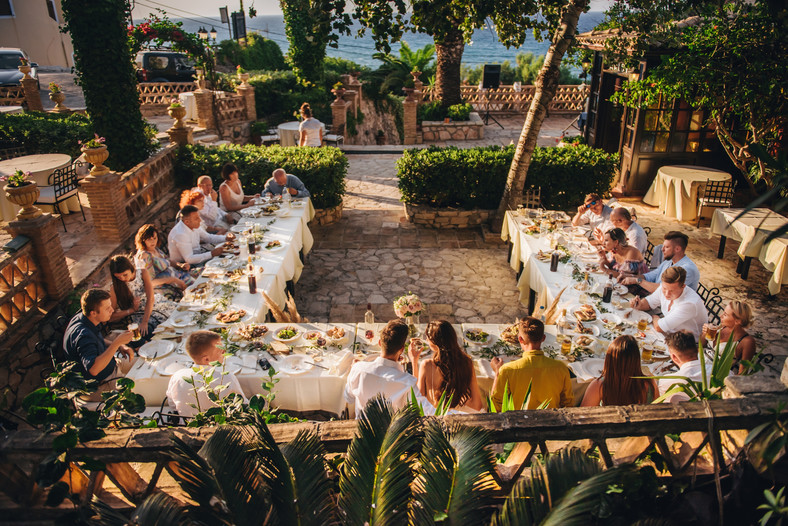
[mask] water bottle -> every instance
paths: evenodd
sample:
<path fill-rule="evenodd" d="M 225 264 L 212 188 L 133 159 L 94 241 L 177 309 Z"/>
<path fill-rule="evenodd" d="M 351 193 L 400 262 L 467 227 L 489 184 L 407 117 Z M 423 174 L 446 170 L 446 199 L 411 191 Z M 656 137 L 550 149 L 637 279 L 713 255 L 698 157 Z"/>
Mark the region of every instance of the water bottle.
<path fill-rule="evenodd" d="M 291 196 L 289 192 L 287 187 L 286 186 L 283 188 L 282 195 L 282 200 L 283 204 L 285 204 L 289 206 L 291 201 Z"/>
<path fill-rule="evenodd" d="M 375 317 L 371 307 L 370 303 L 367 304 L 367 309 L 364 316 L 364 322 L 367 329 L 372 329 L 375 322 Z"/>

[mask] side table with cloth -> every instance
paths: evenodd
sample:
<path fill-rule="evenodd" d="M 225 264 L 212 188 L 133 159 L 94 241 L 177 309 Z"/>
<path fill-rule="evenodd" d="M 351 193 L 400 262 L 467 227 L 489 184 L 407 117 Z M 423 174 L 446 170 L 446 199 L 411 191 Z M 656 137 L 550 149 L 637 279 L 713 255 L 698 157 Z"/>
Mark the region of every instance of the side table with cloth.
<path fill-rule="evenodd" d="M 193 92 L 186 92 L 178 94 L 178 99 L 183 106 L 186 110 L 186 114 L 183 120 L 197 120 L 196 100 Z"/>
<path fill-rule="evenodd" d="M 691 221 L 697 218 L 697 204 L 699 190 L 704 187 L 707 180 L 718 181 L 731 181 L 731 175 L 725 172 L 711 168 L 685 165 L 676 165 L 674 166 L 664 166 L 659 169 L 651 186 L 643 199 L 644 203 L 653 206 L 657 206 L 666 216 L 675 218 L 681 221 Z"/>
<path fill-rule="evenodd" d="M 298 121 L 293 121 L 291 122 L 283 123 L 277 126 L 281 146 L 298 146 L 300 136 L 299 127 L 301 123 Z M 325 124 L 321 123 L 321 126 L 323 130 L 323 135 L 325 138 Z"/>
<path fill-rule="evenodd" d="M 64 154 L 36 154 L 0 161 L 0 176 L 7 176 L 13 174 L 16 169 L 31 173 L 31 179 L 35 181 L 40 188 L 49 186 L 49 177 L 54 170 L 66 167 L 71 163 L 71 156 Z M 0 219 L 6 221 L 12 220 L 19 209 L 15 204 L 9 202 L 4 193 L 0 199 Z M 59 204 L 59 209 L 56 213 L 66 214 L 80 211 L 78 197 L 74 196 Z M 45 212 L 53 212 L 55 208 L 51 206 L 39 205 Z"/>
<path fill-rule="evenodd" d="M 23 113 L 23 107 L 14 105 L 12 106 L 0 106 L 0 113 L 7 114 L 19 114 Z"/>
<path fill-rule="evenodd" d="M 769 234 L 788 223 L 788 218 L 765 208 L 757 208 L 749 211 L 739 219 L 735 219 L 745 209 L 737 208 L 727 208 L 725 209 L 715 209 L 711 224 L 711 233 L 720 235 L 720 243 L 717 256 L 720 260 L 724 254 L 725 243 L 728 237 L 741 243 L 737 251 L 740 259 L 737 272 L 741 274 L 742 279 L 747 279 L 749 267 L 752 258 L 758 258 L 765 268 L 773 274 L 767 285 L 770 294 L 774 295 L 778 293 L 783 283 L 788 283 L 788 237 L 784 235 L 768 242 L 765 241 Z"/>

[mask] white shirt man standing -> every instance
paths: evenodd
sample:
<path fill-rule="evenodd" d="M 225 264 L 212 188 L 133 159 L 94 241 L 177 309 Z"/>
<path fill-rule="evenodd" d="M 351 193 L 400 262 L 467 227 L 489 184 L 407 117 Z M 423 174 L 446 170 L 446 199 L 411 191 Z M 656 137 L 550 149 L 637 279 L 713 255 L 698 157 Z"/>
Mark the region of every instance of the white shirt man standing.
<path fill-rule="evenodd" d="M 690 332 L 696 340 L 699 338 L 704 324 L 708 323 L 708 314 L 702 299 L 694 290 L 685 285 L 686 269 L 674 265 L 663 272 L 660 287 L 655 292 L 643 299 L 636 297 L 631 301 L 631 306 L 637 310 L 646 311 L 660 307 L 664 317 L 653 315 L 652 319 L 655 330 L 661 333 L 667 334 L 684 330 Z"/>
<path fill-rule="evenodd" d="M 226 240 L 234 239 L 234 235 L 229 232 L 226 236 L 209 234 L 202 228 L 199 210 L 194 205 L 187 205 L 180 210 L 181 219 L 172 229 L 168 236 L 168 247 L 171 260 L 177 263 L 188 263 L 192 265 L 200 264 L 223 253 L 223 246 L 216 247 L 209 252 L 201 250 L 200 243 L 207 243 L 213 245 L 222 243 Z"/>
<path fill-rule="evenodd" d="M 678 371 L 669 376 L 682 376 L 699 383 L 702 379 L 702 372 L 696 340 L 689 331 L 679 331 L 667 335 L 665 340 L 672 361 L 679 367 Z M 686 382 L 672 378 L 664 378 L 659 380 L 658 384 L 660 395 L 664 395 L 673 385 Z M 687 394 L 680 392 L 672 395 L 664 401 L 668 402 L 676 402 L 689 399 Z M 710 361 L 706 361 L 706 376 L 710 378 L 712 365 Z"/>

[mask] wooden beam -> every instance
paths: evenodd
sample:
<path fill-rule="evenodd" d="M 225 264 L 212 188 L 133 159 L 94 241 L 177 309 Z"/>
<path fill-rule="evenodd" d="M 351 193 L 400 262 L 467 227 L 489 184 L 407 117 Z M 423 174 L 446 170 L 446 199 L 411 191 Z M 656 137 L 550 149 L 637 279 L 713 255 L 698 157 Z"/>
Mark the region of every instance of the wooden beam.
<path fill-rule="evenodd" d="M 106 473 L 108 477 L 127 499 L 135 503 L 141 502 L 149 486 L 130 465 L 127 461 L 118 463 L 112 463 L 106 464 Z"/>

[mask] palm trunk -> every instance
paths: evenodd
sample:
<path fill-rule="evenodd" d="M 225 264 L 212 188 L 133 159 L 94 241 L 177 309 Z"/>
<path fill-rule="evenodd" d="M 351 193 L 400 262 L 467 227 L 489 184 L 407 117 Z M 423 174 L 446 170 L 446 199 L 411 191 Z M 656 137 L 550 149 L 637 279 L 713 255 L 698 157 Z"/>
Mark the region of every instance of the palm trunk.
<path fill-rule="evenodd" d="M 525 121 L 508 175 L 503 195 L 492 227 L 493 231 L 500 232 L 504 218 L 506 209 L 515 209 L 521 200 L 527 173 L 542 125 L 546 117 L 548 108 L 556 93 L 559 84 L 560 68 L 561 62 L 575 35 L 579 17 L 588 4 L 590 0 L 570 0 L 562 14 L 560 24 L 554 35 L 543 65 L 535 82 L 536 90 Z"/>
<path fill-rule="evenodd" d="M 461 62 L 464 49 L 464 42 L 462 33 L 458 30 L 452 32 L 439 42 L 435 41 L 436 59 L 436 98 L 446 107 L 462 103 L 460 86 L 461 78 Z"/>

